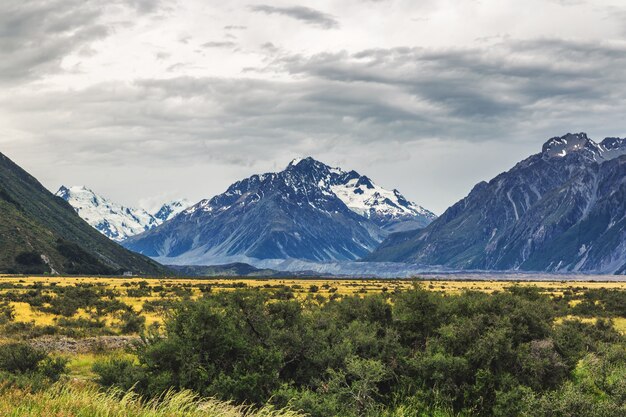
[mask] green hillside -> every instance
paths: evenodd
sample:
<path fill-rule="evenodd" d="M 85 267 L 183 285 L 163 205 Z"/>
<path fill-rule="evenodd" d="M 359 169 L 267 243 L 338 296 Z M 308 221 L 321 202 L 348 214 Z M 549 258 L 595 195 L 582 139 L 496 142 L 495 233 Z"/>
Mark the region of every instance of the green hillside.
<path fill-rule="evenodd" d="M 0 153 L 0 273 L 15 273 L 36 274 L 49 273 L 72 274 L 117 274 L 128 271 L 138 274 L 163 275 L 169 272 L 166 268 L 147 258 L 126 250 L 102 235 L 81 219 L 69 204 L 53 195 L 34 178 L 4 155 Z"/>

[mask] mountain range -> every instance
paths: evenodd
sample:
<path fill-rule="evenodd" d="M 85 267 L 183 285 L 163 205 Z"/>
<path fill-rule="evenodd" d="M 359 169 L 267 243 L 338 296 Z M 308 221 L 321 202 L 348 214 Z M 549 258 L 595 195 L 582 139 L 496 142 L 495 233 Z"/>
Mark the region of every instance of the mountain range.
<path fill-rule="evenodd" d="M 626 139 L 607 138 L 597 144 L 582 132 L 549 139 L 539 151 L 490 181 L 477 184 L 466 197 L 447 209 L 441 217 L 406 199 L 399 191 L 383 189 L 365 175 L 329 166 L 312 158 L 295 159 L 283 171 L 252 176 L 231 185 L 224 193 L 190 206 L 185 200 L 168 203 L 153 212 L 116 205 L 85 187 L 61 187 L 55 196 L 1 153 L 0 159 L 0 272 L 109 274 L 130 271 L 139 274 L 165 274 L 171 271 L 146 257 L 190 274 L 257 274 L 305 271 L 320 273 L 386 275 L 408 276 L 420 271 L 528 271 L 626 274 Z M 113 239 L 134 252 L 148 256 L 140 256 L 118 246 Z"/>
<path fill-rule="evenodd" d="M 0 273 L 15 273 L 38 274 L 48 273 L 71 274 L 99 274 L 106 275 L 127 272 L 145 275 L 162 275 L 170 273 L 168 269 L 144 256 L 128 251 L 99 233 L 77 215 L 73 208 L 62 199 L 54 196 L 34 178 L 4 155 L 0 154 Z"/>
<path fill-rule="evenodd" d="M 355 172 L 331 167 L 312 158 L 295 159 L 281 172 L 255 175 L 231 185 L 224 193 L 194 205 L 160 226 L 122 241 L 125 247 L 153 258 L 163 263 L 183 265 L 202 265 L 237 262 L 256 263 L 269 260 L 302 259 L 320 262 L 342 260 L 356 260 L 370 253 L 390 232 L 424 227 L 436 217 L 433 213 L 409 201 L 396 190 L 390 191 L 378 186 L 367 177 Z"/>
<path fill-rule="evenodd" d="M 191 205 L 187 200 L 176 200 L 165 204 L 153 213 L 150 213 L 144 209 L 132 208 L 115 203 L 97 194 L 93 191 L 83 186 L 77 186 L 69 187 L 61 186 L 55 195 L 67 201 L 84 220 L 103 234 L 113 240 L 119 242 L 129 237 L 149 230 L 169 220 Z"/>
<path fill-rule="evenodd" d="M 542 151 L 529 157 L 490 181 L 477 184 L 465 198 L 455 204 L 425 229 L 392 234 L 372 254 L 365 257 L 365 261 L 404 262 L 472 270 L 508 270 L 566 272 L 626 273 L 626 139 L 608 138 L 597 144 L 582 133 L 551 138 L 542 146 Z"/>

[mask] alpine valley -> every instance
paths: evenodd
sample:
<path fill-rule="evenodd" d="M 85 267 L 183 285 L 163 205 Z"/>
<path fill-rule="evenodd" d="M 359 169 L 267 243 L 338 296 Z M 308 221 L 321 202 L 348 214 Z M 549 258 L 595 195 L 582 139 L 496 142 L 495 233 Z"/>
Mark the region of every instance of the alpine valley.
<path fill-rule="evenodd" d="M 543 145 L 542 152 L 531 156 L 488 182 L 482 182 L 475 186 L 468 196 L 452 206 L 440 217 L 423 230 L 404 232 L 389 236 L 366 261 L 404 262 L 443 266 L 455 269 L 567 272 L 626 273 L 626 139 L 609 138 L 597 143 L 580 133 L 553 138 Z"/>
<path fill-rule="evenodd" d="M 319 262 L 357 260 L 373 251 L 390 232 L 412 230 L 424 227 L 437 217 L 433 213 L 409 201 L 398 190 L 389 191 L 376 185 L 367 177 L 356 172 L 333 168 L 311 158 L 295 159 L 281 172 L 255 175 L 231 185 L 225 193 L 200 202 L 160 226 L 124 240 L 122 244 L 127 248 L 153 258 L 164 264 L 181 265 L 206 265 L 236 262 L 245 262 L 256 265 L 291 259 L 298 259 Z"/>

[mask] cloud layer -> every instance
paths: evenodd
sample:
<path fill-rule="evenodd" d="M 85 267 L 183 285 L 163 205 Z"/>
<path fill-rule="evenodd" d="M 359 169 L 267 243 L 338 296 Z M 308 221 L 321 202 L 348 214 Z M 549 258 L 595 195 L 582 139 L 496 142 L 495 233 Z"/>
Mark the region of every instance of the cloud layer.
<path fill-rule="evenodd" d="M 466 194 L 475 182 L 491 177 L 528 154 L 539 151 L 543 139 L 570 131 L 588 131 L 593 137 L 625 135 L 622 119 L 626 103 L 626 43 L 623 39 L 623 22 L 614 11 L 608 21 L 607 12 L 612 5 L 545 1 L 546 10 L 560 10 L 548 25 L 537 21 L 531 33 L 514 2 L 489 2 L 489 8 L 464 2 L 362 2 L 315 2 L 307 5 L 230 3 L 228 8 L 196 2 L 134 0 L 109 2 L 68 0 L 9 0 L 0 7 L 0 148 L 53 188 L 61 184 L 83 183 L 128 205 L 161 196 L 200 199 L 222 191 L 229 183 L 255 172 L 280 169 L 294 156 L 307 155 L 362 171 L 387 187 L 395 187 L 420 204 L 439 212 Z M 603 32 L 560 34 L 553 27 L 576 21 L 579 13 L 592 22 L 604 22 Z M 510 26 L 513 33 L 502 33 L 498 18 L 518 22 Z M 459 31 L 471 35 L 469 40 L 458 40 Z"/>

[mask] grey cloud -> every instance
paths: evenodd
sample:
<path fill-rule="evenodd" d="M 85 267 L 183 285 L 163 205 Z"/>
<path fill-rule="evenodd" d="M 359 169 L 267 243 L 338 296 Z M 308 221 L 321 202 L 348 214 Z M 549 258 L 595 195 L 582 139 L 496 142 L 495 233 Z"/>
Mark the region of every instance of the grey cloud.
<path fill-rule="evenodd" d="M 277 14 L 286 16 L 298 20 L 302 21 L 308 24 L 320 27 L 326 29 L 334 29 L 339 27 L 339 22 L 332 16 L 326 13 L 310 8 L 302 6 L 278 7 L 267 5 L 252 5 L 248 7 L 253 11 L 269 14 Z"/>
<path fill-rule="evenodd" d="M 106 37 L 113 28 L 106 23 L 104 18 L 110 6 L 122 6 L 141 14 L 151 13 L 163 6 L 164 1 L 148 0 L 113 0 L 104 5 L 100 0 L 3 0 L 0 4 L 0 83 L 12 83 L 36 79 L 46 74 L 59 71 L 63 58 L 72 53 L 83 50 L 94 41 Z"/>
<path fill-rule="evenodd" d="M 134 8 L 141 13 L 152 13 L 159 10 L 163 7 L 164 1 L 162 0 L 126 0 L 128 4 Z"/>
<path fill-rule="evenodd" d="M 229 41 L 211 41 L 203 44 L 200 46 L 207 48 L 231 48 L 236 46 L 237 45 L 235 42 Z"/>
<path fill-rule="evenodd" d="M 96 2 L 86 2 L 78 0 L 62 1 L 58 0 L 46 1 L 31 0 L 23 1 L 8 0 L 0 3 L 0 82 L 13 82 L 20 80 L 36 78 L 44 73 L 57 70 L 63 57 L 96 39 L 106 36 L 108 29 L 97 21 L 103 12 Z"/>
<path fill-rule="evenodd" d="M 171 167 L 229 165 L 246 167 L 264 161 L 322 150 L 327 155 L 345 155 L 365 161 L 419 148 L 415 143 L 439 143 L 440 148 L 463 146 L 464 152 L 475 146 L 474 156 L 484 149 L 502 170 L 539 146 L 542 139 L 570 131 L 586 130 L 595 137 L 624 135 L 623 110 L 626 106 L 626 51 L 617 46 L 546 40 L 508 41 L 486 48 L 437 50 L 414 48 L 373 49 L 355 53 L 341 52 L 309 56 L 280 54 L 265 70 L 294 76 L 276 79 L 185 77 L 162 79 L 140 79 L 132 83 L 111 82 L 79 90 L 35 91 L 26 87 L 0 98 L 0 111 L 11 123 L 10 129 L 29 133 L 21 152 L 26 155 L 34 146 L 60 166 L 72 166 L 76 163 L 119 169 L 130 161 L 140 167 L 166 164 Z M 530 142 L 522 153 L 502 156 L 508 144 L 519 147 Z M 497 154 L 490 143 L 499 140 Z"/>
<path fill-rule="evenodd" d="M 586 130 L 617 135 L 622 134 L 622 112 L 626 104 L 626 55 L 619 47 L 545 40 L 530 42 L 507 42 L 491 48 L 467 50 L 432 50 L 409 48 L 367 50 L 356 54 L 342 53 L 307 56 L 282 56 L 271 64 L 270 70 L 297 75 L 292 81 L 182 77 L 158 80 L 142 79 L 131 85 L 103 84 L 81 91 L 40 93 L 23 92 L 0 100 L 0 110 L 37 132 L 46 132 L 46 142 L 54 144 L 55 151 L 81 152 L 94 158 L 124 161 L 129 158 L 174 160 L 241 157 L 240 148 L 256 158 L 266 157 L 284 147 L 299 148 L 314 140 L 320 148 L 331 149 L 339 143 L 375 148 L 380 141 L 399 144 L 434 138 L 450 139 L 459 138 L 476 143 L 501 137 L 515 142 L 557 135 L 563 130 Z"/>
<path fill-rule="evenodd" d="M 239 25 L 228 25 L 223 27 L 225 28 L 223 29 L 228 30 L 243 30 L 247 29 L 247 26 Z"/>
<path fill-rule="evenodd" d="M 620 28 L 620 34 L 622 37 L 626 37 L 626 7 L 620 6 L 622 7 L 614 6 L 609 6 L 604 8 L 605 14 L 606 12 L 607 19 L 617 21 L 618 25 Z"/>
<path fill-rule="evenodd" d="M 260 46 L 261 49 L 271 54 L 273 54 L 279 51 L 279 49 L 276 45 L 271 42 L 266 42 L 261 45 Z"/>
<path fill-rule="evenodd" d="M 369 50 L 354 54 L 340 53 L 315 55 L 311 57 L 296 55 L 278 58 L 274 63 L 276 70 L 342 84 L 357 83 L 386 86 L 417 101 L 429 103 L 442 115 L 458 120 L 463 124 L 481 121 L 502 123 L 502 127 L 509 125 L 511 120 L 529 118 L 529 108 L 551 101 L 568 102 L 574 110 L 579 106 L 594 103 L 608 103 L 621 104 L 626 97 L 615 86 L 626 84 L 626 49 L 622 47 L 550 40 L 520 42 L 504 42 L 492 48 L 460 50 L 429 50 L 417 48 L 404 48 Z"/>
<path fill-rule="evenodd" d="M 559 5 L 566 6 L 576 6 L 587 3 L 587 1 L 585 0 L 550 0 L 551 2 L 561 4 Z"/>

